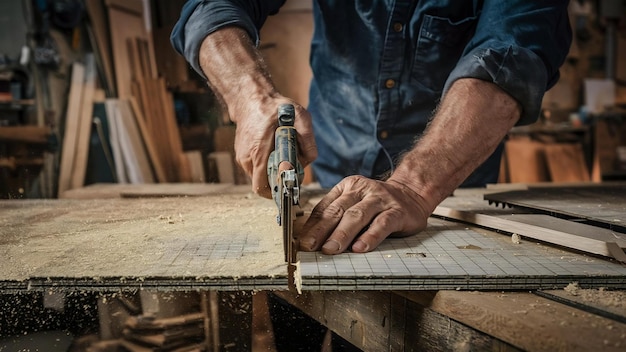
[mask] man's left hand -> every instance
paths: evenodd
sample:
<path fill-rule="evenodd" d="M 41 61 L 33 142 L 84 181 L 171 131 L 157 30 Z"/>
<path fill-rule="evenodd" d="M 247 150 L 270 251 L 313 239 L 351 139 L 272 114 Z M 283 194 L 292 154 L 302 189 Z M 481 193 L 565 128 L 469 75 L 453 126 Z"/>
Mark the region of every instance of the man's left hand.
<path fill-rule="evenodd" d="M 430 211 L 428 211 L 427 202 L 418 194 L 405 185 L 395 181 L 379 181 L 360 176 L 351 176 L 344 179 L 327 194 L 313 210 L 311 215 L 304 226 L 300 239 L 300 249 L 306 251 L 315 251 L 321 249 L 324 254 L 338 254 L 350 249 L 354 252 L 364 253 L 373 250 L 388 236 L 408 236 L 425 229 Z"/>

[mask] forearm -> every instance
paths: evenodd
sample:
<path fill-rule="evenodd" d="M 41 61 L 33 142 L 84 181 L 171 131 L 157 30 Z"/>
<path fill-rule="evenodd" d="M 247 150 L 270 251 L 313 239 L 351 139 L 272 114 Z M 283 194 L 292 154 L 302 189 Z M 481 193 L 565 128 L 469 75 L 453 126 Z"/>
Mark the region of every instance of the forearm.
<path fill-rule="evenodd" d="M 432 212 L 437 205 L 448 196 L 483 162 L 489 157 L 510 129 L 519 119 L 521 112 L 519 103 L 493 83 L 475 79 L 459 79 L 452 86 L 444 98 L 427 130 L 412 150 L 405 155 L 388 181 L 404 184 L 421 196 L 427 204 L 428 210 Z"/>
<path fill-rule="evenodd" d="M 245 31 L 237 27 L 226 27 L 207 36 L 201 44 L 199 56 L 199 63 L 213 91 L 221 96 L 227 106 L 230 117 L 233 122 L 237 122 L 239 115 L 246 110 L 246 105 L 252 102 L 263 105 L 268 99 L 276 98 L 278 94 L 271 80 L 263 59 L 253 44 Z"/>

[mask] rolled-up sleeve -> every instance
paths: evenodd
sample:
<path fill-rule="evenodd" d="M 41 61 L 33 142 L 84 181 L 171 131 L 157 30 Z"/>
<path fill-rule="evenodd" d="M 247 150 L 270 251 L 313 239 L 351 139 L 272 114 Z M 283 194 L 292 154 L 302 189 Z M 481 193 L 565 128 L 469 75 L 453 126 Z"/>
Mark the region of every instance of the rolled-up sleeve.
<path fill-rule="evenodd" d="M 261 1 L 249 0 L 188 0 L 182 9 L 180 18 L 174 27 L 170 38 L 172 45 L 179 53 L 183 55 L 190 64 L 201 76 L 205 78 L 199 64 L 199 50 L 203 40 L 208 35 L 225 26 L 236 26 L 245 30 L 257 46 L 259 41 L 259 31 L 268 16 L 276 13 L 286 0 L 265 0 Z"/>
<path fill-rule="evenodd" d="M 486 0 L 474 36 L 467 45 L 460 60 L 447 79 L 444 89 L 444 94 L 458 78 L 475 78 L 495 83 L 519 102 L 523 108 L 518 126 L 535 122 L 540 114 L 541 104 L 545 91 L 554 85 L 559 77 L 559 68 L 563 63 L 569 50 L 572 35 L 567 12 L 568 1 L 514 1 Z"/>

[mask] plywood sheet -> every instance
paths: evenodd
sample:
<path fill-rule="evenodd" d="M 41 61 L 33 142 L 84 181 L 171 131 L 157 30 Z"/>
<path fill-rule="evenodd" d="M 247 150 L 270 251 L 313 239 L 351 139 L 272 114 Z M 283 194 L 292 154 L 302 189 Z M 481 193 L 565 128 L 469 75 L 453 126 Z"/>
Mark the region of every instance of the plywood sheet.
<path fill-rule="evenodd" d="M 61 289 L 116 290 L 120 288 L 152 288 L 161 290 L 201 287 L 239 290 L 265 286 L 286 287 L 286 267 L 283 260 L 281 231 L 275 221 L 276 207 L 272 200 L 241 194 L 237 195 L 194 198 L 79 200 L 0 202 L 1 221 L 0 232 L 0 290 L 20 290 L 55 287 Z"/>
<path fill-rule="evenodd" d="M 63 290 L 111 290 L 144 288 L 159 290 L 204 289 L 233 290 L 287 289 L 287 270 L 284 262 L 281 229 L 275 224 L 276 207 L 274 202 L 246 193 L 189 198 L 0 201 L 0 290 L 9 291 L 54 289 Z M 496 289 L 527 289 L 564 287 L 572 281 L 578 281 L 582 287 L 626 288 L 626 268 L 613 262 L 524 241 L 520 244 L 511 243 L 510 237 L 438 219 L 430 219 L 428 229 L 412 237 L 386 240 L 377 251 L 365 254 L 347 253 L 329 257 L 318 253 L 299 253 L 302 288 L 330 290 L 355 289 L 371 290 Z"/>
<path fill-rule="evenodd" d="M 467 225 L 452 223 L 430 217 L 428 229 L 416 235 L 404 238 L 389 239 L 381 244 L 377 251 L 364 254 L 347 253 L 334 256 L 302 252 L 298 253 L 303 290 L 314 289 L 436 290 L 445 289 L 461 289 L 465 290 L 484 289 L 531 289 L 564 287 L 573 280 L 587 286 L 625 288 L 626 284 L 626 267 L 616 263 L 573 253 L 528 241 L 517 244 L 512 242 L 510 237 L 471 229 Z"/>

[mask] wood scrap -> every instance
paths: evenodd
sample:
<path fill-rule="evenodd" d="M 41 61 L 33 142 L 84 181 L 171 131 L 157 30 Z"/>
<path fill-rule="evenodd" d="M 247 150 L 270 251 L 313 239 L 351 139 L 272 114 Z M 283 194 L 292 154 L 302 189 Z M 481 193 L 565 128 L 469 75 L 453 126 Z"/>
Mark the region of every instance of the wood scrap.
<path fill-rule="evenodd" d="M 626 255 L 622 249 L 614 242 L 609 242 L 593 238 L 585 237 L 557 230 L 550 229 L 498 217 L 453 209 L 445 207 L 438 206 L 432 214 L 445 219 L 452 219 L 511 234 L 517 234 L 527 238 L 531 238 L 588 253 L 600 255 L 616 259 L 621 262 L 626 263 Z"/>

